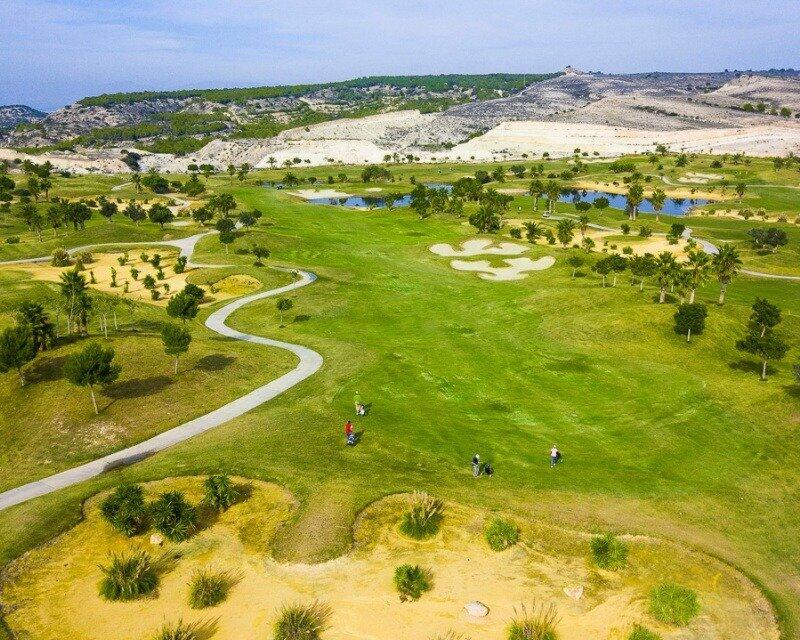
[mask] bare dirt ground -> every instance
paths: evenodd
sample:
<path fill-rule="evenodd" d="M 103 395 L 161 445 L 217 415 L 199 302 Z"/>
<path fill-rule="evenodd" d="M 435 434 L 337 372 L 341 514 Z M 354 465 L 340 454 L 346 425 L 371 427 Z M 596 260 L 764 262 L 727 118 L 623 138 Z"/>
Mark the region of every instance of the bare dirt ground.
<path fill-rule="evenodd" d="M 559 637 L 565 640 L 622 640 L 635 622 L 645 624 L 668 640 L 777 640 L 778 632 L 768 603 L 744 577 L 712 559 L 645 538 L 630 539 L 629 567 L 617 573 L 595 569 L 588 560 L 588 537 L 579 533 L 548 529 L 534 523 L 522 523 L 521 543 L 499 554 L 490 550 L 481 536 L 487 515 L 456 505 L 447 505 L 442 531 L 430 541 L 414 542 L 397 533 L 397 521 L 407 502 L 405 496 L 390 497 L 366 509 L 357 522 L 354 548 L 349 554 L 319 565 L 279 564 L 268 556 L 269 541 L 294 510 L 294 501 L 281 487 L 251 481 L 247 498 L 218 517 L 201 509 L 201 529 L 189 542 L 153 547 L 146 534 L 131 541 L 112 531 L 99 515 L 99 497 L 86 503 L 86 520 L 50 544 L 29 553 L 13 565 L 1 595 L 9 626 L 18 633 L 39 639 L 136 640 L 154 635 L 164 621 L 204 621 L 216 640 L 268 637 L 282 604 L 320 600 L 331 607 L 326 640 L 377 640 L 384 637 L 423 640 L 452 631 L 477 640 L 500 639 L 519 604 L 547 603 L 557 607 Z M 109 603 L 98 598 L 99 564 L 107 561 L 108 554 L 142 547 L 165 557 L 156 596 L 128 603 Z M 676 580 L 698 591 L 702 612 L 686 628 L 674 629 L 653 621 L 647 613 L 645 597 L 651 587 L 663 580 Z M 198 568 L 225 571 L 233 583 L 227 600 L 213 609 L 194 611 L 187 605 L 187 583 Z M 393 568 L 404 563 L 419 564 L 431 572 L 433 589 L 415 602 L 401 602 L 392 585 Z M 150 499 L 161 490 L 182 490 L 194 504 L 202 500 L 201 478 L 181 478 L 152 483 L 145 488 Z M 476 600 L 486 604 L 490 613 L 482 619 L 468 616 L 463 605 Z M 577 600 L 565 594 L 583 586 L 583 596 Z"/>

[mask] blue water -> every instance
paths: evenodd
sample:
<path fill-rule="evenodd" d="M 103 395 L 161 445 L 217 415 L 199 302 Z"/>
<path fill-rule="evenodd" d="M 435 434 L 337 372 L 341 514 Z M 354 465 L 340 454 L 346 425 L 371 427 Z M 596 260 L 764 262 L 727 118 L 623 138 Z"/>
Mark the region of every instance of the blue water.
<path fill-rule="evenodd" d="M 601 197 L 608 198 L 610 208 L 626 211 L 628 203 L 625 195 L 596 191 L 581 190 L 569 193 L 562 193 L 559 198 L 559 202 L 572 203 L 580 201 L 592 202 Z M 661 211 L 662 214 L 673 216 L 682 216 L 694 207 L 706 204 L 712 201 L 701 199 L 670 199 L 666 200 Z M 644 200 L 637 209 L 641 213 L 654 213 L 654 208 L 648 200 Z"/>
<path fill-rule="evenodd" d="M 352 196 L 345 198 L 312 198 L 306 201 L 313 204 L 320 204 L 358 208 L 385 208 L 386 204 L 386 198 L 375 196 Z M 396 207 L 410 206 L 411 201 L 411 195 L 407 194 L 394 200 L 392 204 Z M 448 191 L 452 190 L 452 185 L 444 183 L 425 183 L 425 186 L 432 189 L 438 189 Z"/>

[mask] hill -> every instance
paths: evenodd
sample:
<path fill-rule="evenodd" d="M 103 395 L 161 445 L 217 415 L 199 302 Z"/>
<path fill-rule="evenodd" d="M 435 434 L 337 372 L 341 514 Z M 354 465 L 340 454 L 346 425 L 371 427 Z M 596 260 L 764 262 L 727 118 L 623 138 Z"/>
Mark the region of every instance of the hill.
<path fill-rule="evenodd" d="M 46 117 L 47 114 L 26 105 L 6 105 L 0 107 L 0 130 L 12 128 L 29 123 L 38 121 Z"/>

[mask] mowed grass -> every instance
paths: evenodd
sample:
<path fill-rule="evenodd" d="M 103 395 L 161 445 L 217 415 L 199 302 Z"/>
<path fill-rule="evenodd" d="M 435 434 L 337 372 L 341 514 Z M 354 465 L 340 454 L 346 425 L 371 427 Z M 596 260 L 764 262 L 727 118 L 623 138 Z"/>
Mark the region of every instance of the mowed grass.
<path fill-rule="evenodd" d="M 251 259 L 233 252 L 256 238 L 273 249 L 272 263 L 312 269 L 320 280 L 291 294 L 296 312 L 310 317 L 278 329 L 274 299 L 246 306 L 231 318 L 237 329 L 305 344 L 325 355 L 323 370 L 276 400 L 220 428 L 134 466 L 0 514 L 0 557 L 8 559 L 76 521 L 80 499 L 123 478 L 136 480 L 217 471 L 275 481 L 287 486 L 301 501 L 300 515 L 274 544 L 278 557 L 308 560 L 328 559 L 349 546 L 352 520 L 363 506 L 386 493 L 424 489 L 457 501 L 511 509 L 522 517 L 550 519 L 573 526 L 662 534 L 697 545 L 741 566 L 769 588 L 790 635 L 794 633 L 800 599 L 796 559 L 800 553 L 800 518 L 796 510 L 800 452 L 795 435 L 800 418 L 800 392 L 791 375 L 797 344 L 766 384 L 758 381 L 755 362 L 734 350 L 755 296 L 765 296 L 785 309 L 781 332 L 793 341 L 800 327 L 800 284 L 740 278 L 731 286 L 725 308 L 715 307 L 716 287 L 710 284 L 699 296 L 711 305 L 707 331 L 688 345 L 672 332 L 673 305 L 654 305 L 652 284 L 641 294 L 623 278 L 618 287 L 602 289 L 596 277 L 572 279 L 561 248 L 538 246 L 530 254 L 559 257 L 556 267 L 518 282 L 493 283 L 456 271 L 426 248 L 435 242 L 458 242 L 474 235 L 461 221 L 433 218 L 420 223 L 409 211 L 367 212 L 300 204 L 285 195 L 220 179 L 211 182 L 220 191 L 230 187 L 247 207 L 257 207 L 266 214 L 259 228 L 236 242 L 229 256 L 213 237 L 200 243 L 198 259 L 250 265 Z M 357 389 L 370 408 L 368 417 L 354 421 L 363 438 L 356 448 L 343 447 L 342 424 L 352 413 L 352 395 Z M 472 480 L 468 461 L 476 451 L 497 470 L 492 481 Z M 551 472 L 546 455 L 554 442 L 564 452 L 564 464 Z M 206 387 L 207 395 L 216 395 L 225 384 Z"/>
<path fill-rule="evenodd" d="M 107 339 L 101 332 L 97 320 L 90 325 L 91 334 L 88 338 L 63 340 L 54 348 L 40 354 L 25 370 L 26 385 L 21 388 L 16 372 L 0 375 L 0 492 L 138 442 L 214 409 L 291 369 L 296 363 L 296 357 L 284 351 L 265 347 L 257 354 L 241 342 L 225 340 L 204 327 L 199 320 L 190 323 L 193 340 L 188 353 L 181 358 L 178 375 L 173 374 L 172 357 L 165 354 L 160 332 L 162 324 L 170 320 L 163 309 L 145 304 L 135 304 L 133 312 L 121 306 L 117 313 L 119 330 L 114 330 L 112 317 L 107 318 L 112 328 Z M 74 387 L 63 377 L 63 367 L 69 355 L 83 348 L 93 339 L 116 350 L 116 360 L 124 367 L 117 381 L 98 391 L 99 414 L 95 417 L 87 389 Z M 0 328 L 9 325 L 20 302 L 25 299 L 37 300 L 52 309 L 57 295 L 55 285 L 27 280 L 23 271 L 0 272 L 0 286 L 5 294 L 0 305 Z M 267 278 L 268 282 L 285 283 L 289 278 L 281 274 Z M 209 269 L 207 278 L 213 278 Z"/>

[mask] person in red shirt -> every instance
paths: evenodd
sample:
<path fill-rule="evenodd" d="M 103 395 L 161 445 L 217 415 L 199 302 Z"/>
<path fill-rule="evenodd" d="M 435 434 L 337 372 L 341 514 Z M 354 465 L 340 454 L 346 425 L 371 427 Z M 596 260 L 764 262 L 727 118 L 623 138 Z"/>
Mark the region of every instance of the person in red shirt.
<path fill-rule="evenodd" d="M 355 440 L 352 421 L 347 420 L 344 427 L 346 439 L 348 445 L 353 445 L 355 442 Z"/>

